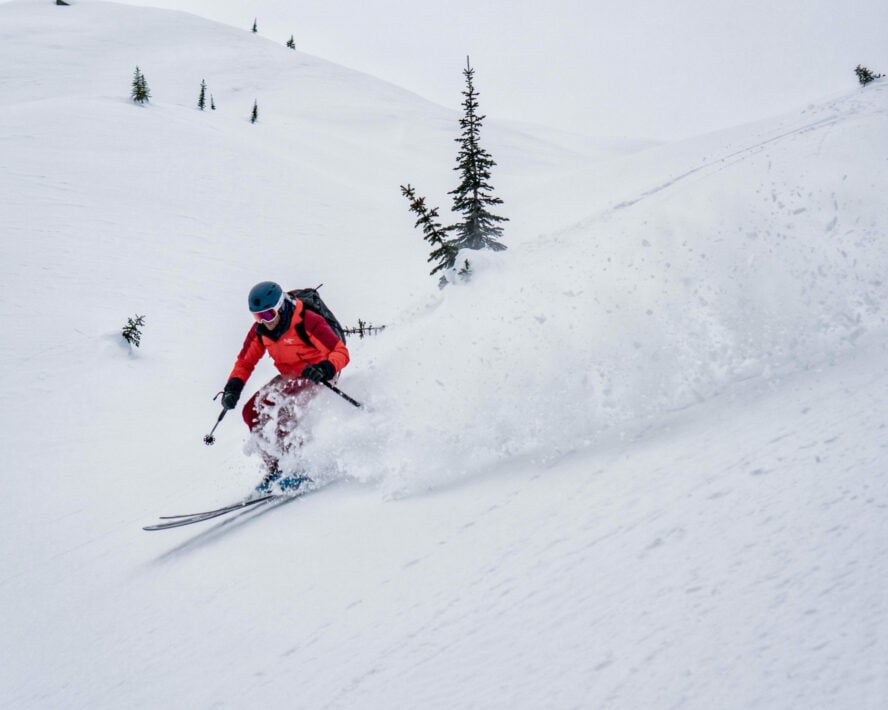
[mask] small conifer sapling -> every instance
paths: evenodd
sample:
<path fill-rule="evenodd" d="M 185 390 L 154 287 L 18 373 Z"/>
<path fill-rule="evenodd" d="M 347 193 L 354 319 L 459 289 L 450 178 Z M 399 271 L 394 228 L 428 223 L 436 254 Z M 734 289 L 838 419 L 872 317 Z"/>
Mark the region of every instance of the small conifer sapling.
<path fill-rule="evenodd" d="M 286 45 L 288 48 L 296 50 L 295 49 L 296 47 L 293 34 L 291 36 L 287 42 Z"/>
<path fill-rule="evenodd" d="M 258 120 L 259 113 L 258 110 L 258 101 L 254 101 L 254 105 L 251 114 L 250 122 L 254 125 Z"/>
<path fill-rule="evenodd" d="M 368 336 L 377 334 L 382 332 L 387 327 L 384 325 L 378 327 L 359 318 L 357 326 L 343 329 L 346 335 L 356 335 L 361 339 Z"/>
<path fill-rule="evenodd" d="M 883 74 L 876 74 L 866 67 L 858 64 L 855 69 L 855 73 L 857 76 L 861 86 L 865 86 L 873 81 L 877 79 L 882 78 Z"/>
<path fill-rule="evenodd" d="M 206 92 L 207 86 L 205 80 L 201 81 L 199 96 L 197 104 L 198 108 L 202 111 L 205 110 L 206 104 Z"/>
<path fill-rule="evenodd" d="M 131 86 L 131 97 L 134 102 L 143 104 L 149 101 L 150 95 L 150 90 L 144 75 L 138 66 L 136 66 Z"/>
<path fill-rule="evenodd" d="M 414 188 L 410 184 L 401 187 L 402 193 L 410 204 L 409 210 L 418 216 L 414 227 L 422 227 L 423 237 L 433 248 L 427 260 L 436 264 L 430 273 L 431 276 L 440 271 L 454 267 L 459 249 L 447 237 L 448 229 L 443 227 L 438 220 L 438 207 L 429 209 L 425 202 L 425 198 L 416 195 Z"/>
<path fill-rule="evenodd" d="M 131 345 L 139 348 L 142 334 L 141 329 L 145 322 L 145 316 L 137 315 L 133 318 L 128 318 L 127 323 L 122 329 L 121 333 L 123 338 Z"/>

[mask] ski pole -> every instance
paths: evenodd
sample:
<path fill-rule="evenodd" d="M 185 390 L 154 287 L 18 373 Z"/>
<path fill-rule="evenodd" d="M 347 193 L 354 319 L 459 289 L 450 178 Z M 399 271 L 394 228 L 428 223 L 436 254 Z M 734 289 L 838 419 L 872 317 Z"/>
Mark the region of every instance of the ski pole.
<path fill-rule="evenodd" d="M 337 394 L 345 400 L 354 406 L 358 408 L 363 408 L 363 405 L 343 392 L 334 385 L 329 382 L 325 380 L 321 383 Z"/>
<path fill-rule="evenodd" d="M 204 437 L 204 443 L 209 446 L 214 444 L 215 440 L 214 433 L 216 429 L 221 422 L 228 410 L 223 408 L 217 420 L 210 433 Z"/>

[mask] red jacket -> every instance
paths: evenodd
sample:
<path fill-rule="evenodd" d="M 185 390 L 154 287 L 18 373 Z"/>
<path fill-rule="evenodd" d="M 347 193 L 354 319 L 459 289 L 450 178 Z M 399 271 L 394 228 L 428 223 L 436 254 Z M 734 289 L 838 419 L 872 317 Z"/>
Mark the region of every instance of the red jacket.
<path fill-rule="evenodd" d="M 305 366 L 327 360 L 332 364 L 337 373 L 348 364 L 350 357 L 345 345 L 329 326 L 324 318 L 316 313 L 304 309 L 304 304 L 298 299 L 286 302 L 281 312 L 281 321 L 274 331 L 269 331 L 264 325 L 257 323 L 248 334 L 229 377 L 236 377 L 246 383 L 256 365 L 266 352 L 270 354 L 279 372 L 285 376 L 300 377 Z M 306 335 L 311 344 L 307 344 L 300 335 L 300 331 Z"/>

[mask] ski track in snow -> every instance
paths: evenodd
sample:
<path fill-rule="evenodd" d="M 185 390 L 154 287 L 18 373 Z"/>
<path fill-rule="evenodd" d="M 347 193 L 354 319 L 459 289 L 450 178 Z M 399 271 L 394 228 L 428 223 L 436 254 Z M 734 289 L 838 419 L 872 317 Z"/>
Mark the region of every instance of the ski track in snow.
<path fill-rule="evenodd" d="M 721 157 L 715 161 L 693 168 L 660 185 L 646 191 L 636 198 L 614 205 L 613 210 L 619 210 L 631 207 L 651 196 L 661 192 L 685 180 L 702 172 L 707 175 L 724 170 L 752 155 L 762 152 L 765 147 L 771 144 L 809 132 L 834 126 L 834 125 L 845 116 L 822 119 L 791 130 L 731 154 Z"/>

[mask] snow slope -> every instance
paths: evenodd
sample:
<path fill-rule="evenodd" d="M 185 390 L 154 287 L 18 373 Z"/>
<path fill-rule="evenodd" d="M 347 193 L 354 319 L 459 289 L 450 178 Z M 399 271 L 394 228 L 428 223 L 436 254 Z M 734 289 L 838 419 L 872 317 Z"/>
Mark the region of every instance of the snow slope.
<path fill-rule="evenodd" d="M 886 324 L 887 85 L 883 82 L 825 99 L 791 115 L 667 146 L 599 144 L 488 122 L 484 140 L 499 163 L 493 181 L 506 204 L 508 253 L 472 255 L 472 283 L 438 291 L 398 186 L 407 182 L 446 209 L 458 114 L 377 80 L 187 14 L 84 1 L 69 9 L 34 1 L 0 5 L 0 106 L 3 298 L 0 302 L 3 427 L 7 487 L 0 503 L 0 608 L 4 609 L 0 694 L 10 707 L 336 707 L 881 708 L 888 702 L 886 631 Z M 323 293 L 343 320 L 385 322 L 385 335 L 350 343 L 353 359 L 340 385 L 368 406 L 360 413 L 330 394 L 316 399 L 303 461 L 330 488 L 258 516 L 153 535 L 139 529 L 157 516 L 231 502 L 256 483 L 257 463 L 243 456 L 244 429 L 234 414 L 222 422 L 211 450 L 199 442 L 219 413 L 211 396 L 221 388 L 250 321 L 242 301 L 251 284 L 269 277 L 292 286 L 325 282 Z M 142 347 L 133 352 L 116 333 L 135 312 L 147 315 Z M 126 96 L 137 63 L 152 87 L 152 103 L 135 107 Z M 219 110 L 201 113 L 193 105 L 205 77 Z M 254 99 L 260 104 L 259 124 L 247 121 Z M 249 385 L 271 376 L 266 365 Z"/>

